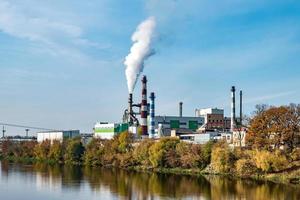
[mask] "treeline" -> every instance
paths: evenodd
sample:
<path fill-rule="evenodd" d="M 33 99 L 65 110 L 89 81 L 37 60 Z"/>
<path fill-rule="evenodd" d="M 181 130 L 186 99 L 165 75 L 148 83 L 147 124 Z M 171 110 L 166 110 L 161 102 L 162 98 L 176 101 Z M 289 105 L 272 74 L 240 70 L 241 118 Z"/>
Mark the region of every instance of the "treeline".
<path fill-rule="evenodd" d="M 247 176 L 277 172 L 281 172 L 297 168 L 300 168 L 300 151 L 299 147 L 300 119 L 300 106 L 292 104 L 288 106 L 272 107 L 258 106 L 256 111 L 249 123 L 249 129 L 246 140 L 247 147 L 239 148 L 229 146 L 225 141 L 213 142 L 209 142 L 203 145 L 184 142 L 176 138 L 170 138 L 168 137 L 157 140 L 146 139 L 139 142 L 135 141 L 130 133 L 125 132 L 115 137 L 111 140 L 93 139 L 89 144 L 84 147 L 81 142 L 80 138 L 71 139 L 62 143 L 55 141 L 51 144 L 47 141 L 41 143 L 29 142 L 13 143 L 9 141 L 4 141 L 2 145 L 2 157 L 7 158 L 27 158 L 33 161 L 43 161 L 61 163 L 79 164 L 89 166 L 112 166 L 126 168 L 153 169 L 165 169 L 192 170 L 197 172 L 238 174 L 242 176 Z"/>
<path fill-rule="evenodd" d="M 14 161 L 39 162 L 59 163 L 78 164 L 82 164 L 82 157 L 84 154 L 84 147 L 81 142 L 81 138 L 73 138 L 75 139 L 68 140 L 62 143 L 59 141 L 53 141 L 52 144 L 49 140 L 39 143 L 32 141 L 14 142 L 9 140 L 3 141 L 1 147 L 1 158 Z"/>

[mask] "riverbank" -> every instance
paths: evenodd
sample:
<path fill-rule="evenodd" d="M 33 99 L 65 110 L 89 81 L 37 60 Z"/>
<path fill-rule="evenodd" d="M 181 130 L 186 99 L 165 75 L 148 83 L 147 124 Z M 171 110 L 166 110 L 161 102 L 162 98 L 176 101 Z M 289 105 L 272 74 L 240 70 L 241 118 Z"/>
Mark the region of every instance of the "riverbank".
<path fill-rule="evenodd" d="M 26 198 L 34 200 L 43 199 L 57 199 L 59 195 L 63 199 L 105 199 L 161 199 L 162 197 L 168 199 L 273 199 L 299 199 L 300 194 L 299 185 L 277 184 L 272 182 L 257 180 L 236 178 L 228 176 L 212 175 L 199 175 L 195 176 L 160 173 L 153 173 L 149 171 L 146 173 L 139 173 L 132 169 L 122 170 L 115 167 L 96 167 L 65 165 L 54 165 L 44 164 L 39 162 L 31 165 L 25 164 L 14 164 L 4 161 L 0 163 L 0 182 L 3 187 L 1 189 L 1 196 L 5 199 L 21 199 L 25 194 Z M 69 195 L 70 191 L 75 195 Z M 44 197 L 41 193 L 45 193 Z"/>
<path fill-rule="evenodd" d="M 139 172 L 148 173 L 173 174 L 178 175 L 203 176 L 216 176 L 229 178 L 240 179 L 247 179 L 263 181 L 269 181 L 274 183 L 300 185 L 300 167 L 290 170 L 282 172 L 274 173 L 264 173 L 266 174 L 259 173 L 250 175 L 242 176 L 235 173 L 220 173 L 214 172 L 207 168 L 203 170 L 199 169 L 194 169 L 172 168 L 159 168 L 136 166 L 126 167 L 118 167 L 110 165 L 106 165 L 101 168 L 112 169 L 122 169 L 122 170 Z M 51 166 L 58 164 L 64 165 L 63 163 L 58 163 L 52 160 L 39 160 L 32 158 L 23 158 L 11 156 L 6 158 L 0 157 L 0 161 L 7 161 L 11 163 L 34 164 L 42 163 Z M 86 167 L 97 168 L 99 167 L 87 166 L 82 163 L 78 164 L 77 162 L 76 166 Z M 64 164 L 69 165 L 71 164 Z"/>
<path fill-rule="evenodd" d="M 209 174 L 215 174 L 223 176 L 269 180 L 275 182 L 290 183 L 299 184 L 300 152 L 298 148 L 292 151 L 269 150 L 232 148 L 224 141 L 216 142 L 209 142 L 205 144 L 193 144 L 181 141 L 177 138 L 166 137 L 157 141 L 149 139 L 145 139 L 138 143 L 133 138 L 127 131 L 110 140 L 93 139 L 90 143 L 85 146 L 82 145 L 80 138 L 71 139 L 63 142 L 55 141 L 45 141 L 41 143 L 29 142 L 14 143 L 10 141 L 6 141 L 2 143 L 1 154 L 3 158 L 12 162 L 25 162 L 30 163 L 43 162 L 50 165 L 56 163 L 60 164 L 77 165 L 96 167 L 112 167 L 130 170 L 154 172 L 164 173 L 198 175 Z"/>

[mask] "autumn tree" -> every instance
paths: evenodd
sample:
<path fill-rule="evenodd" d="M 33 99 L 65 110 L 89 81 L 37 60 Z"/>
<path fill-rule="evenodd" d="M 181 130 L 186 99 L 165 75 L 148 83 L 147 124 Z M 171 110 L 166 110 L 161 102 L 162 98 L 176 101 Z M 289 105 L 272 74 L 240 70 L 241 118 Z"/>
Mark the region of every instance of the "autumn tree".
<path fill-rule="evenodd" d="M 286 146 L 289 151 L 291 151 L 297 146 L 299 142 L 300 122 L 300 105 L 292 104 L 288 106 L 270 107 L 260 106 L 262 107 L 257 107 L 256 115 L 251 119 L 250 124 L 249 130 L 246 139 L 247 145 L 255 148 L 262 149 L 279 149 L 282 145 Z"/>

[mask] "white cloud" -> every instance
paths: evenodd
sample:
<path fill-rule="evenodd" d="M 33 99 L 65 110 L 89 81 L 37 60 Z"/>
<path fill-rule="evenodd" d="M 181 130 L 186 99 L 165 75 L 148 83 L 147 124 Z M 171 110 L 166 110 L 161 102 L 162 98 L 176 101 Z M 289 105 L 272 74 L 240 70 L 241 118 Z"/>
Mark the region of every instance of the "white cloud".
<path fill-rule="evenodd" d="M 52 21 L 49 19 L 40 18 L 27 16 L 20 11 L 17 7 L 11 4 L 6 1 L 2 1 L 0 4 L 0 29 L 5 33 L 21 38 L 30 39 L 28 40 L 36 41 L 49 42 L 58 37 L 62 36 L 71 38 L 75 39 L 81 37 L 82 33 L 81 28 L 75 25 L 62 23 L 63 22 Z"/>
<path fill-rule="evenodd" d="M 296 91 L 285 91 L 287 92 L 282 92 L 278 93 L 265 95 L 256 97 L 248 98 L 244 101 L 245 104 L 254 103 L 259 103 L 266 102 L 268 100 L 277 99 L 283 97 L 290 96 L 296 93 Z"/>
<path fill-rule="evenodd" d="M 37 43 L 37 45 L 31 46 L 31 50 L 36 53 L 46 53 L 52 56 L 58 56 L 63 57 L 77 63 L 94 62 L 90 57 L 81 50 L 81 47 L 87 47 L 101 49 L 110 48 L 106 45 L 102 46 L 83 37 L 84 30 L 78 25 L 66 22 L 63 18 L 59 20 L 49 15 L 48 17 L 43 15 L 31 15 L 23 6 L 16 3 L 12 4 L 5 0 L 0 2 L 0 31 L 14 37 L 27 40 L 33 43 Z"/>

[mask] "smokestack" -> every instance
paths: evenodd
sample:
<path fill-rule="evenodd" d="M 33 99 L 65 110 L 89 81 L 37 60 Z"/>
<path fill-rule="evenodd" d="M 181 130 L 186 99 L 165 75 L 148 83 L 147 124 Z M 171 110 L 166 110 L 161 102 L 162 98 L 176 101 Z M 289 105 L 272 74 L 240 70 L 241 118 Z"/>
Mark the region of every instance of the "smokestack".
<path fill-rule="evenodd" d="M 242 97 L 243 93 L 242 95 L 242 90 L 240 90 L 240 125 L 242 128 Z"/>
<path fill-rule="evenodd" d="M 149 133 L 149 137 L 152 138 L 154 137 L 155 133 L 155 96 L 154 92 L 151 92 L 150 97 L 150 120 Z"/>
<path fill-rule="evenodd" d="M 182 109 L 183 103 L 184 102 L 179 102 L 179 117 L 182 117 L 182 111 L 183 107 Z"/>
<path fill-rule="evenodd" d="M 132 114 L 133 116 L 133 111 L 132 106 L 133 102 L 132 97 L 132 93 L 129 93 L 128 106 L 128 121 L 131 126 L 133 123 Z"/>
<path fill-rule="evenodd" d="M 147 80 L 146 76 L 143 76 L 142 81 L 142 94 L 141 111 L 141 121 L 142 135 L 144 136 L 148 135 L 147 131 L 147 117 L 148 113 L 147 102 Z"/>
<path fill-rule="evenodd" d="M 231 91 L 231 131 L 233 131 L 235 127 L 235 122 L 236 118 L 235 113 L 235 86 L 232 86 Z"/>

